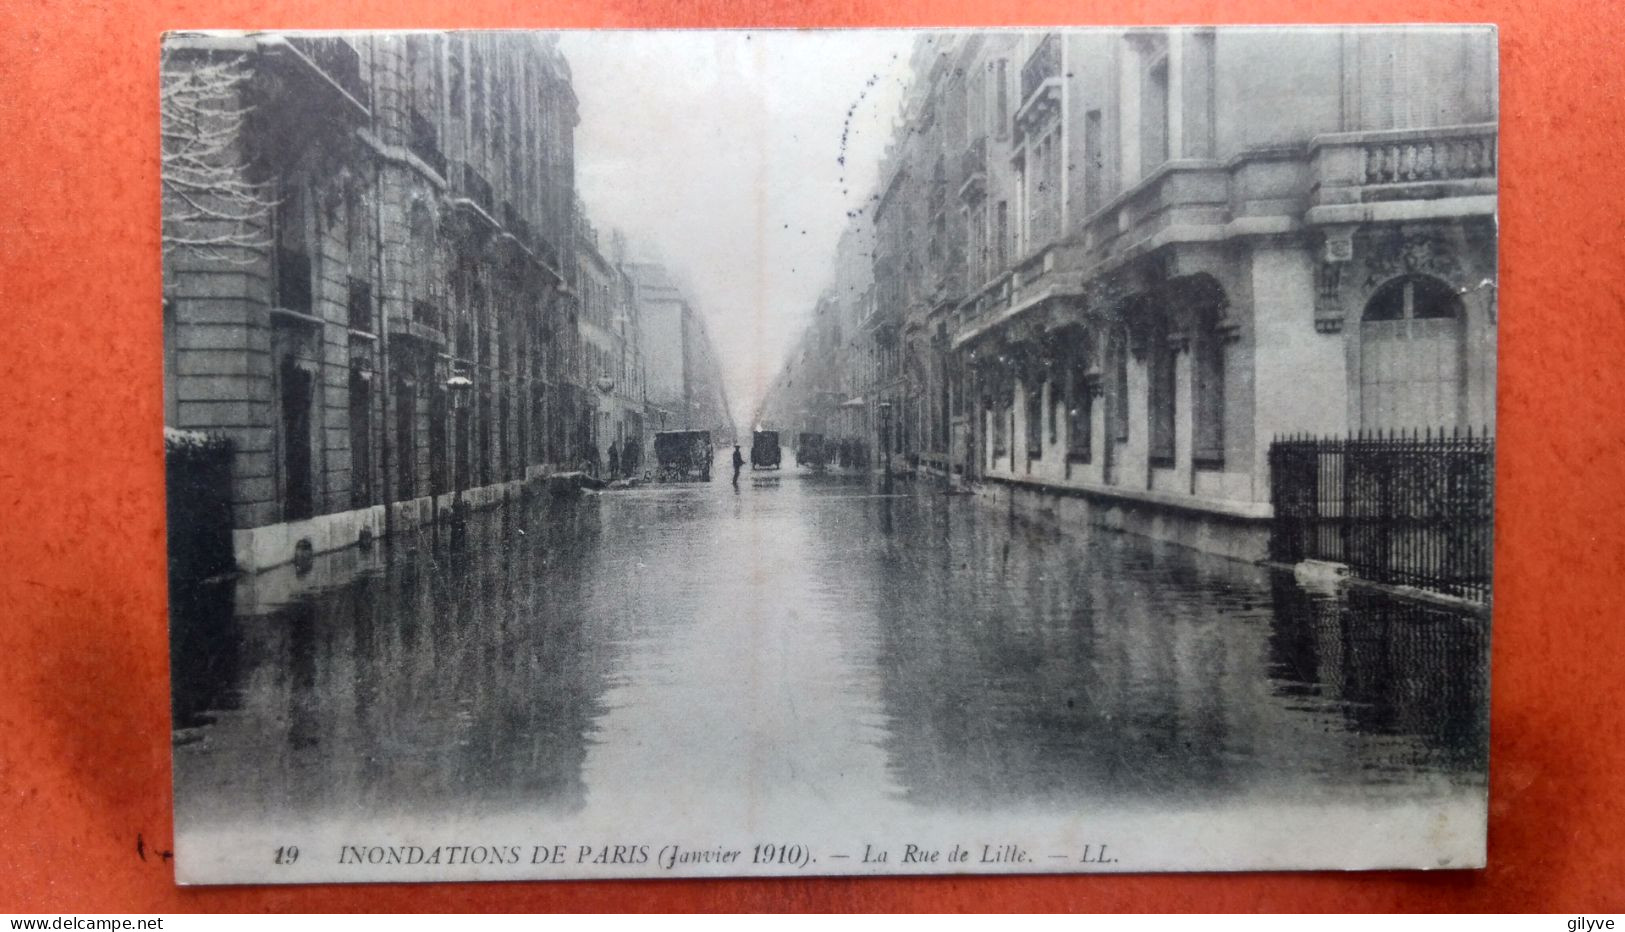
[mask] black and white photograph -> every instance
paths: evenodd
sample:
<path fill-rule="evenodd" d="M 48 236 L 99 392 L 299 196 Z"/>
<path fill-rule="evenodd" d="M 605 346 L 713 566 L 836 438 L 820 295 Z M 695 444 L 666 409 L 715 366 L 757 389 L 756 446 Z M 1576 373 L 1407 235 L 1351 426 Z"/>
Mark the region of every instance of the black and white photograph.
<path fill-rule="evenodd" d="M 184 884 L 1351 869 L 1483 867 L 1486 847 L 1497 348 L 1498 39 L 1494 26 L 1183 27 L 1157 28 L 166 33 L 161 52 L 159 119 L 175 875 Z"/>

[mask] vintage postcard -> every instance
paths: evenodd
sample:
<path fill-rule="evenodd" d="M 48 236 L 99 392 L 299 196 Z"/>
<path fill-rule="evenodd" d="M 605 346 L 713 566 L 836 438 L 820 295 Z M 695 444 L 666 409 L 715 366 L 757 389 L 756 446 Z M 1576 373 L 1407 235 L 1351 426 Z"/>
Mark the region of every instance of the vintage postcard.
<path fill-rule="evenodd" d="M 1497 37 L 1492 27 L 1184 28 L 923 31 L 169 33 L 161 53 L 165 389 L 177 879 L 185 883 L 1475 867 L 1485 863 L 1497 303 Z"/>

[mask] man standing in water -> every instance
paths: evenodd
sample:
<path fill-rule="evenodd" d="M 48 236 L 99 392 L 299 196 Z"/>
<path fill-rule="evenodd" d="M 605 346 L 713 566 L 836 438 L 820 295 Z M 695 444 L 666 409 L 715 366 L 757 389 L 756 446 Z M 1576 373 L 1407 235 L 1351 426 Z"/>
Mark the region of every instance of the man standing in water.
<path fill-rule="evenodd" d="M 738 444 L 735 444 L 732 457 L 733 473 L 733 485 L 737 487 L 741 469 L 745 461 Z"/>

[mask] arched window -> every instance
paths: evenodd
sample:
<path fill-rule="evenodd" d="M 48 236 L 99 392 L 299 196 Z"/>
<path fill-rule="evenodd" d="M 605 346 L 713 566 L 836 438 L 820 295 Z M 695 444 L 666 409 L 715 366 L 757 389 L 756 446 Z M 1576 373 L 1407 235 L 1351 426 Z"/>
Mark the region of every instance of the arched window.
<path fill-rule="evenodd" d="M 1360 328 L 1360 428 L 1367 430 L 1451 429 L 1459 424 L 1464 381 L 1462 336 L 1463 306 L 1458 294 L 1443 281 L 1424 275 L 1404 275 L 1383 285 L 1370 298 L 1363 313 Z"/>

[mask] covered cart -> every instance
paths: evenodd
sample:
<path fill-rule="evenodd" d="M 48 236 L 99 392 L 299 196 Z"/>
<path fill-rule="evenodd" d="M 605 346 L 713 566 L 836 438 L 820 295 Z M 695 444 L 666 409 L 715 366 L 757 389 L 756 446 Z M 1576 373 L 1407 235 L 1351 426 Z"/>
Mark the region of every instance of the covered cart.
<path fill-rule="evenodd" d="M 829 458 L 824 436 L 819 433 L 803 432 L 798 435 L 796 450 L 796 457 L 797 465 L 816 469 L 828 466 Z"/>
<path fill-rule="evenodd" d="M 657 432 L 654 436 L 654 449 L 656 461 L 656 480 L 661 481 L 680 481 L 694 479 L 709 482 L 713 455 L 713 449 L 709 431 L 699 430 Z"/>
<path fill-rule="evenodd" d="M 751 451 L 751 469 L 779 469 L 781 464 L 779 433 L 773 430 L 758 430 L 753 432 L 753 441 Z"/>

